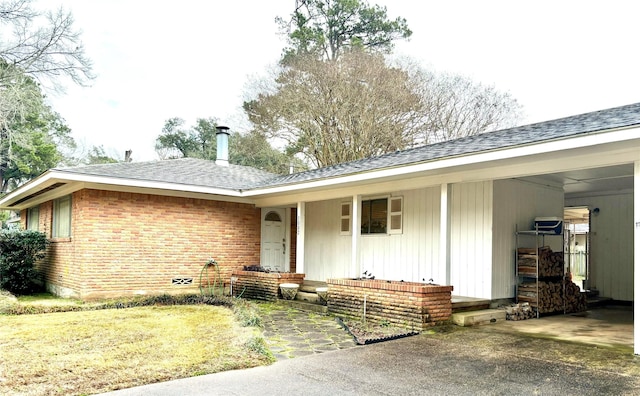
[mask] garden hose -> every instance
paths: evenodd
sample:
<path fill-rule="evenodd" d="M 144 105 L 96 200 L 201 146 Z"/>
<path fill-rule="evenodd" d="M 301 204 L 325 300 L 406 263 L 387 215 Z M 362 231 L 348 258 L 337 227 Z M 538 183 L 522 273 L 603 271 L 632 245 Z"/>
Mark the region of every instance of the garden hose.
<path fill-rule="evenodd" d="M 203 275 L 206 274 L 207 286 L 210 295 L 213 296 L 215 292 L 216 285 L 219 283 L 221 288 L 221 295 L 225 294 L 224 293 L 224 285 L 221 278 L 220 273 L 219 265 L 215 260 L 211 258 L 205 264 L 201 270 L 200 275 L 200 291 L 201 295 L 204 295 L 203 288 Z M 210 265 L 214 267 L 216 271 L 213 281 L 213 286 L 211 283 L 211 279 L 209 275 L 209 269 Z"/>

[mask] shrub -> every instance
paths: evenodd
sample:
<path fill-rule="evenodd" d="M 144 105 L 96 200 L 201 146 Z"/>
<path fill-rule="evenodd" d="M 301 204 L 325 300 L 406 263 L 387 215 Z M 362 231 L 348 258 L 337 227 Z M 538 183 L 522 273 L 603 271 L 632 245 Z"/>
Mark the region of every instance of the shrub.
<path fill-rule="evenodd" d="M 14 294 L 28 294 L 38 289 L 39 272 L 34 268 L 36 261 L 43 258 L 47 243 L 46 236 L 42 233 L 36 231 L 22 230 L 2 230 L 0 233 L 0 288 L 4 289 Z"/>

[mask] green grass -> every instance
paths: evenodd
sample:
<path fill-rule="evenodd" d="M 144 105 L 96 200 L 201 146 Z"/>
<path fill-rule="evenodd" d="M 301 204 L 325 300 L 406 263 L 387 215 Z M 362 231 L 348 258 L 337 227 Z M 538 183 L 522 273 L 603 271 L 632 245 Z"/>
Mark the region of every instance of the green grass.
<path fill-rule="evenodd" d="M 274 360 L 256 328 L 243 326 L 234 311 L 227 306 L 195 305 L 168 305 L 146 306 L 122 309 L 107 309 L 23 315 L 0 315 L 0 394 L 49 395 L 72 395 L 91 394 L 173 379 L 269 364 Z M 56 299 L 46 296 L 22 298 L 12 304 L 34 306 L 49 305 Z M 245 307 L 240 309 L 246 315 L 250 308 Z M 72 304 L 83 305 L 77 301 Z"/>

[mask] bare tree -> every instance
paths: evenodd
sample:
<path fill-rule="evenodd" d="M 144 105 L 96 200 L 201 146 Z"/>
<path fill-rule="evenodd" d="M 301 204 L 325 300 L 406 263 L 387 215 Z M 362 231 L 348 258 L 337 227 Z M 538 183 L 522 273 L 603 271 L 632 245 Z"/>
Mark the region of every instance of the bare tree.
<path fill-rule="evenodd" d="M 288 153 L 299 153 L 313 166 L 318 167 L 375 156 L 420 145 L 472 135 L 514 125 L 520 116 L 520 105 L 509 95 L 461 76 L 435 73 L 406 61 L 390 66 L 382 55 L 356 51 L 350 51 L 334 61 L 319 60 L 313 56 L 295 57 L 277 72 L 271 85 L 265 83 L 253 85 L 261 89 L 253 99 L 245 101 L 244 109 L 257 131 L 266 135 L 286 142 Z"/>
<path fill-rule="evenodd" d="M 410 76 L 412 90 L 422 98 L 424 115 L 424 134 L 413 144 L 418 145 L 454 139 L 515 126 L 522 118 L 522 106 L 509 93 L 499 91 L 495 87 L 478 83 L 467 77 L 456 74 L 435 72 L 424 68 L 417 64 L 413 60 L 405 58 L 392 62 L 395 66 L 404 69 Z"/>
<path fill-rule="evenodd" d="M 8 0 L 0 3 L 0 27 L 13 32 L 10 36 L 3 35 L 0 45 L 0 58 L 13 67 L 13 70 L 34 78 L 41 83 L 53 83 L 55 88 L 60 88 L 60 77 L 69 77 L 75 84 L 85 85 L 93 78 L 91 61 L 86 57 L 80 37 L 80 32 L 73 30 L 73 16 L 61 8 L 54 12 L 42 12 L 32 8 L 32 0 Z M 6 75 L 0 81 L 1 86 L 7 84 L 10 80 L 10 76 Z"/>
<path fill-rule="evenodd" d="M 74 145 L 70 132 L 59 115 L 47 105 L 42 89 L 62 90 L 62 80 L 68 78 L 75 83 L 85 85 L 93 78 L 91 62 L 85 55 L 78 31 L 73 31 L 73 17 L 61 8 L 55 12 L 44 12 L 33 9 L 31 0 L 6 0 L 0 3 L 0 87 L 0 191 L 5 192 L 9 186 L 23 182 L 52 166 L 57 165 L 62 159 L 61 146 L 65 145 L 70 147 Z"/>
<path fill-rule="evenodd" d="M 409 75 L 403 70 L 386 66 L 383 56 L 359 51 L 351 51 L 334 61 L 321 61 L 312 56 L 298 57 L 277 77 L 275 91 L 260 94 L 255 100 L 245 102 L 245 108 L 250 120 L 258 131 L 287 142 L 289 152 L 302 154 L 313 166 L 324 166 L 377 155 L 407 147 L 424 131 L 423 103 L 421 98 L 411 90 Z"/>

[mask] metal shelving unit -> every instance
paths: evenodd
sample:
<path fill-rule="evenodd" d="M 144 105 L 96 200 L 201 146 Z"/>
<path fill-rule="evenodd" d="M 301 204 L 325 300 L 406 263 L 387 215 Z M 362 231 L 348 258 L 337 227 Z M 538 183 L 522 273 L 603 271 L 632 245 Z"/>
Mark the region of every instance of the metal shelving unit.
<path fill-rule="evenodd" d="M 548 231 L 540 231 L 537 226 L 534 230 L 518 230 L 517 225 L 516 226 L 515 271 L 517 280 L 515 296 L 516 296 L 516 303 L 523 302 L 528 302 L 533 306 L 535 303 L 536 317 L 540 318 L 540 297 L 540 248 L 546 246 L 545 241 L 545 237 L 559 237 L 563 238 L 562 245 L 564 248 L 564 233 L 558 234 Z M 521 267 L 519 263 L 521 256 L 519 252 L 521 237 L 534 238 L 535 240 L 535 250 L 533 255 L 535 260 L 535 273 L 525 272 L 521 271 Z M 519 287 L 524 282 L 535 278 L 535 297 L 521 297 Z M 563 276 L 558 277 L 562 283 L 563 294 L 562 297 L 564 308 L 564 285 Z"/>

